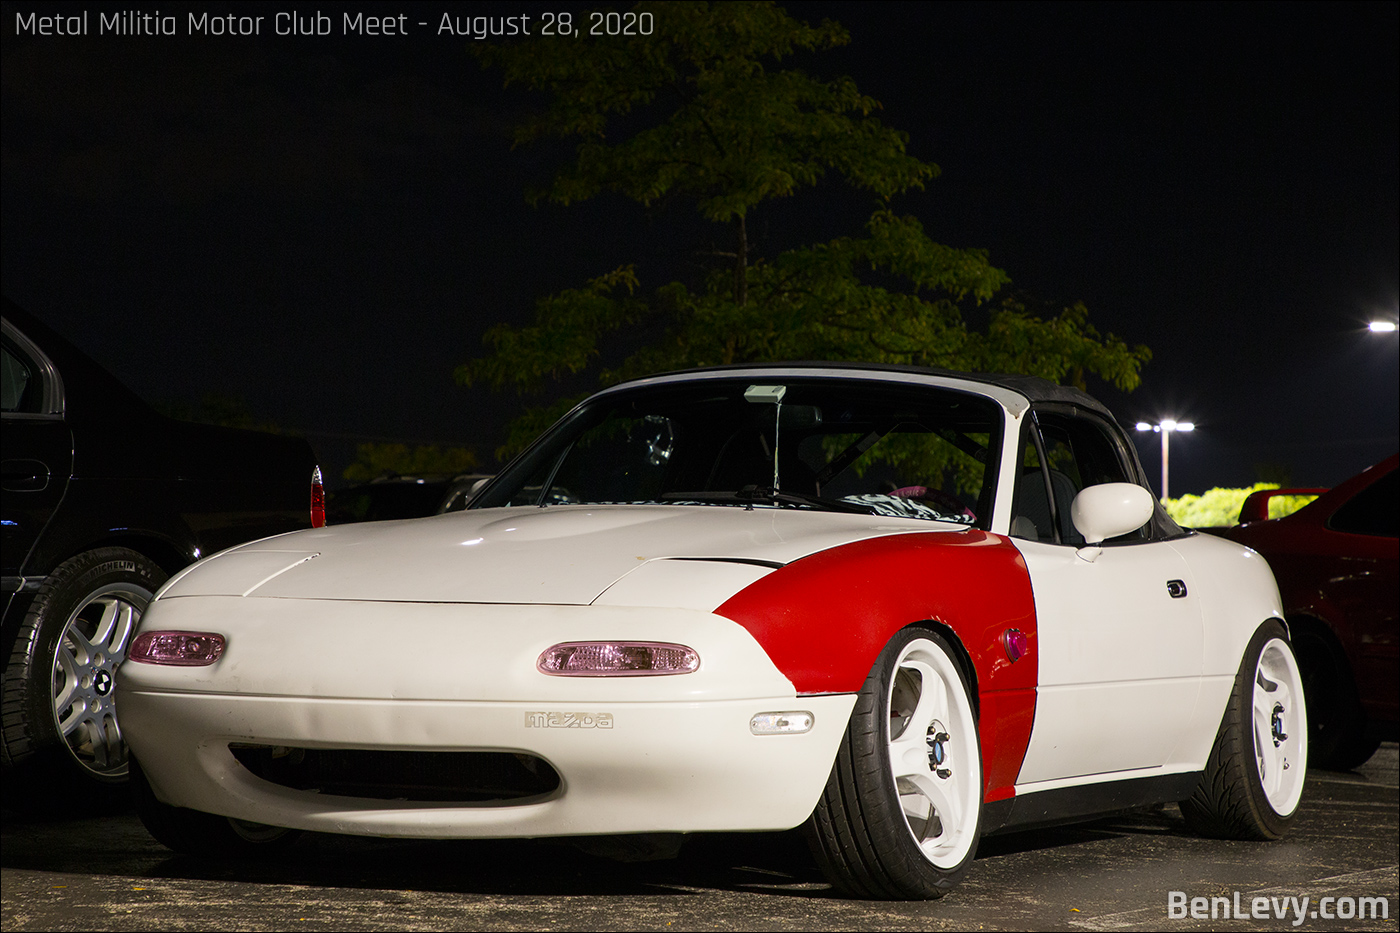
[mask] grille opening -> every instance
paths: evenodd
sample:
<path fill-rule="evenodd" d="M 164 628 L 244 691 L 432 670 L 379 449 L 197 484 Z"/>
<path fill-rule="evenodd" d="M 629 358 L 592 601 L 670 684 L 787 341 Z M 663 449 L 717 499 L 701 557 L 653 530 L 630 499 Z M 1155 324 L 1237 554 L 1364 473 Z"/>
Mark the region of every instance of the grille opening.
<path fill-rule="evenodd" d="M 549 794 L 560 788 L 560 776 L 545 760 L 530 755 L 505 752 L 413 752 L 345 749 L 322 749 L 231 743 L 228 748 L 243 767 L 261 779 L 293 789 L 350 797 L 383 800 L 477 803 L 520 800 Z"/>

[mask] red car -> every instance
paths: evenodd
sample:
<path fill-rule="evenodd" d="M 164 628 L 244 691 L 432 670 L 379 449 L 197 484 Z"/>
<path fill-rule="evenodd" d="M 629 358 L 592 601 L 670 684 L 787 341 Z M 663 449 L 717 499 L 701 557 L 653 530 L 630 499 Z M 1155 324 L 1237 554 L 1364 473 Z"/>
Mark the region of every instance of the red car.
<path fill-rule="evenodd" d="M 1310 765 L 1347 770 L 1367 761 L 1382 739 L 1394 739 L 1400 728 L 1400 636 L 1396 635 L 1400 587 L 1397 582 L 1397 528 L 1400 524 L 1400 505 L 1397 501 L 1397 456 L 1392 456 L 1327 492 L 1297 512 L 1279 519 L 1267 520 L 1267 498 L 1318 490 L 1271 490 L 1249 497 L 1241 511 L 1241 525 L 1219 532 L 1262 553 L 1275 572 L 1302 673 L 1310 719 Z"/>

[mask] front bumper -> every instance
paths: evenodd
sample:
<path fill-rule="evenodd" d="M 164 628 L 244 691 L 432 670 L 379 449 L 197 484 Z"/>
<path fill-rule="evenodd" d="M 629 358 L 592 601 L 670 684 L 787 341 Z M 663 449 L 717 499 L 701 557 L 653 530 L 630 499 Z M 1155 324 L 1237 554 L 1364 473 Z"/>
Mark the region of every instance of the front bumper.
<path fill-rule="evenodd" d="M 613 728 L 531 728 L 527 723 L 548 704 L 257 698 L 130 691 L 122 696 L 122 721 L 158 797 L 169 803 L 247 820 L 314 831 L 370 835 L 451 838 L 784 829 L 800 824 L 811 812 L 825 782 L 854 699 L 851 695 L 700 703 L 605 705 L 574 704 L 559 712 L 613 715 Z M 247 742 L 306 747 L 436 751 L 491 750 L 535 755 L 551 764 L 563 780 L 558 790 L 541 801 L 465 805 L 336 797 L 283 787 L 258 778 L 235 760 L 229 742 Z M 816 727 L 805 735 L 753 736 L 747 724 L 755 712 L 798 707 L 814 712 Z"/>
<path fill-rule="evenodd" d="M 591 607 L 401 604 L 222 597 L 159 599 L 147 612 L 141 628 L 180 628 L 223 632 L 229 644 L 224 656 L 212 667 L 179 669 L 132 663 L 119 671 L 119 703 L 125 735 L 158 797 L 167 803 L 246 820 L 315 831 L 383 836 L 454 838 L 787 829 L 807 819 L 825 784 L 854 702 L 851 694 L 800 698 L 745 629 L 726 619 L 692 610 Z M 490 751 L 536 756 L 558 771 L 560 786 L 550 793 L 518 801 L 411 801 L 340 796 L 274 784 L 257 776 L 234 757 L 230 743 L 310 748 L 426 752 Z M 534 659 L 552 643 L 585 639 L 678 641 L 698 650 L 702 669 L 690 675 L 625 678 L 560 678 L 536 672 Z M 757 712 L 812 711 L 815 725 L 805 734 L 755 736 L 748 723 Z"/>

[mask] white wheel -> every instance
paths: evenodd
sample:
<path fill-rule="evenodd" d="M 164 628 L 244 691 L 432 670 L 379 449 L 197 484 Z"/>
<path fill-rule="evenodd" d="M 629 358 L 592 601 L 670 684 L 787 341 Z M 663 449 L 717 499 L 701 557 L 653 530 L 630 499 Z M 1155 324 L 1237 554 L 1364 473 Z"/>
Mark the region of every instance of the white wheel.
<path fill-rule="evenodd" d="M 807 827 L 813 851 L 835 888 L 857 897 L 918 899 L 939 897 L 959 881 L 974 857 L 979 833 L 983 783 L 979 741 L 968 679 L 952 647 L 941 635 L 925 629 L 905 629 L 886 646 L 861 691 L 826 788 Z"/>
<path fill-rule="evenodd" d="M 1297 811 L 1305 782 L 1308 746 L 1307 718 L 1300 670 L 1281 624 L 1273 620 L 1260 627 L 1247 647 L 1210 756 L 1195 793 L 1180 806 L 1189 825 L 1201 834 L 1218 838 L 1267 840 L 1279 838 L 1287 831 Z"/>
<path fill-rule="evenodd" d="M 906 824 L 924 856 L 939 869 L 952 869 L 961 864 L 976 841 L 974 832 L 980 801 L 981 769 L 976 728 L 958 669 L 941 648 L 925 638 L 908 643 L 899 656 L 889 698 L 889 763 Z"/>
<path fill-rule="evenodd" d="M 1261 789 L 1271 808 L 1279 815 L 1293 814 L 1301 797 L 1306 770 L 1308 733 L 1300 671 L 1289 644 L 1280 638 L 1272 638 L 1263 647 L 1255 671 L 1253 690 L 1252 719 L 1256 765 Z"/>

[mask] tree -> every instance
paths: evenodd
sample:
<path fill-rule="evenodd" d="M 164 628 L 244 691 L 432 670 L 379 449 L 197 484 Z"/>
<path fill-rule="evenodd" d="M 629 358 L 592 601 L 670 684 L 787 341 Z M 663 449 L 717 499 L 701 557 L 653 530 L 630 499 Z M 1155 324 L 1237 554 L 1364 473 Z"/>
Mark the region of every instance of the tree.
<path fill-rule="evenodd" d="M 578 140 L 575 155 L 548 187 L 529 196 L 566 205 L 610 191 L 649 207 L 689 203 L 702 217 L 727 228 L 732 249 L 709 251 L 713 269 L 697 283 L 670 282 L 644 294 L 634 266 L 626 265 L 538 301 L 534 323 L 523 327 L 497 326 L 484 335 L 490 353 L 458 368 L 458 381 L 539 394 L 548 383 L 600 365 L 603 340 L 628 326 L 649 325 L 662 336 L 596 375 L 605 384 L 648 373 L 693 366 L 796 359 L 854 360 L 1031 373 L 1081 385 L 1091 372 L 1126 390 L 1135 387 L 1149 351 L 1096 332 L 1083 305 L 1072 305 L 1047 320 L 1011 299 L 992 310 L 985 333 L 968 328 L 966 311 L 990 301 L 1010 280 L 981 250 L 949 247 L 932 241 L 915 218 L 894 213 L 890 200 L 938 176 L 938 168 L 907 153 L 908 135 L 885 126 L 873 115 L 881 106 L 846 77 L 826 82 L 780 63 L 799 52 L 819 52 L 849 41 L 846 31 L 829 20 L 814 28 L 770 3 L 639 3 L 637 14 L 652 13 L 655 35 L 562 43 L 538 37 L 513 44 L 480 44 L 473 49 L 485 65 L 502 68 L 506 83 L 544 93 L 548 105 L 517 131 L 517 145 L 552 136 Z M 762 203 L 812 187 L 830 174 L 871 195 L 877 204 L 863 235 L 792 248 L 769 257 L 757 256 L 748 236 L 748 219 Z M 502 455 L 518 450 L 572 401 L 529 411 L 513 425 Z"/>
<path fill-rule="evenodd" d="M 395 443 L 362 443 L 357 446 L 357 460 L 343 471 L 343 479 L 353 483 L 364 483 L 379 477 L 397 475 L 454 474 L 469 471 L 477 466 L 476 455 L 468 448 L 456 447 L 441 448 L 436 445 L 420 445 L 410 449 L 407 445 Z"/>
<path fill-rule="evenodd" d="M 180 420 L 212 425 L 281 434 L 289 433 L 287 429 L 256 416 L 243 397 L 216 392 L 206 392 L 193 404 L 182 401 L 158 401 L 152 406 L 163 415 Z"/>

